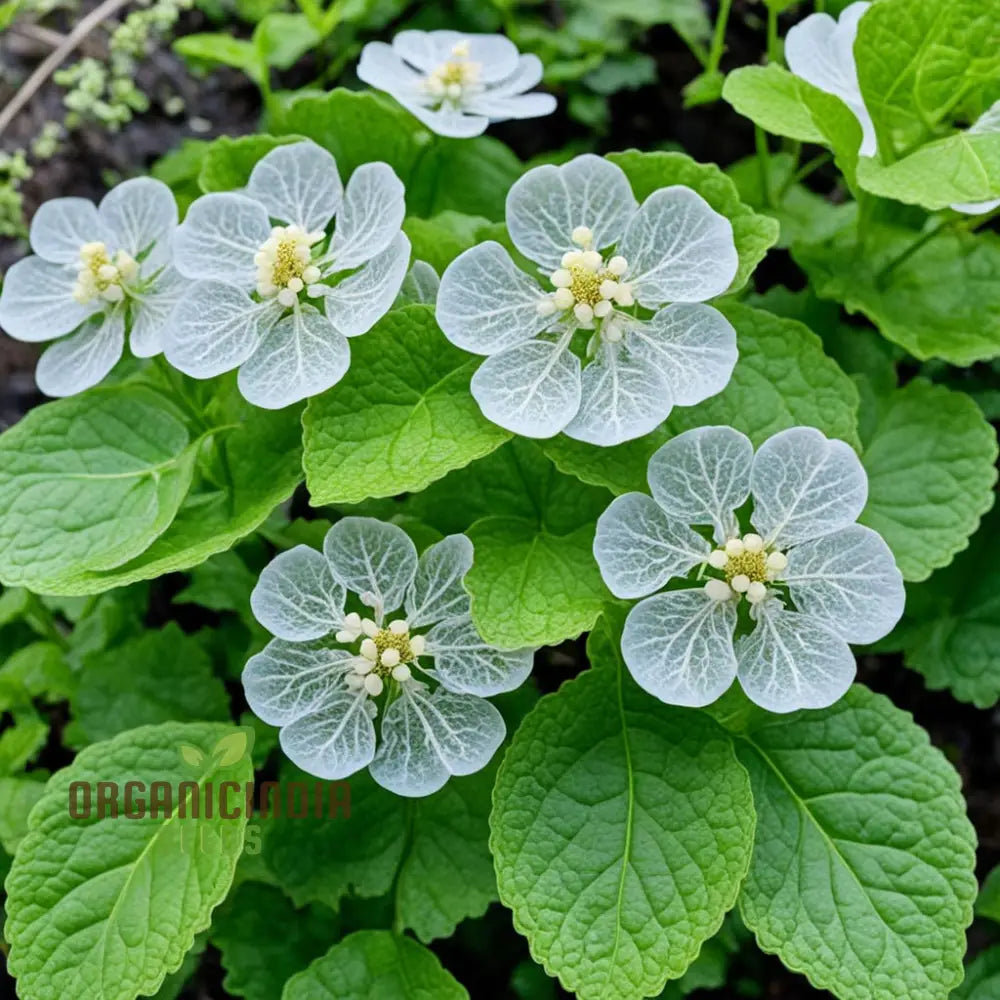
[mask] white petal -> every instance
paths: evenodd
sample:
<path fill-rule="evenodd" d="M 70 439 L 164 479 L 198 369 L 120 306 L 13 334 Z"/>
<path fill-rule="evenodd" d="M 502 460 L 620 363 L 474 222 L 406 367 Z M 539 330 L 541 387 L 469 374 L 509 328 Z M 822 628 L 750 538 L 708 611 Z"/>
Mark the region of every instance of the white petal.
<path fill-rule="evenodd" d="M 868 490 L 866 473 L 856 453 L 843 441 L 827 439 L 817 428 L 795 427 L 771 436 L 756 452 L 751 473 L 751 488 L 754 499 L 752 522 L 757 531 L 780 548 L 829 534 L 854 522 L 865 506 Z"/>
<path fill-rule="evenodd" d="M 831 706 L 847 692 L 856 674 L 856 663 L 848 645 L 843 640 L 810 616 L 783 609 L 777 600 L 770 600 L 758 606 L 758 622 L 752 633 L 740 640 L 737 647 L 738 677 L 745 692 L 752 701 L 769 711 L 785 713 L 801 709 L 817 709 Z"/>
<path fill-rule="evenodd" d="M 174 196 L 166 184 L 148 177 L 139 177 L 119 184 L 105 195 L 99 206 L 100 217 L 114 235 L 114 249 L 123 249 L 134 257 L 144 251 L 150 250 L 143 263 L 146 274 L 166 263 L 170 257 L 170 237 L 178 221 L 178 211 Z"/>
<path fill-rule="evenodd" d="M 356 267 L 386 249 L 400 230 L 405 213 L 404 186 L 388 163 L 364 163 L 354 171 L 348 183 L 343 203 L 338 213 L 331 249 L 336 270 L 344 270 Z"/>
<path fill-rule="evenodd" d="M 310 232 L 324 229 L 340 207 L 343 189 L 334 157 L 326 150 L 309 140 L 275 147 L 253 167 L 246 190 L 247 195 L 262 205 L 270 217 L 281 222 L 295 224 Z"/>
<path fill-rule="evenodd" d="M 411 98 L 419 92 L 422 76 L 409 67 L 397 52 L 389 45 L 383 42 L 374 41 L 366 44 L 362 50 L 356 71 L 359 79 L 373 87 L 393 94 Z"/>
<path fill-rule="evenodd" d="M 52 199 L 43 203 L 35 213 L 30 225 L 29 240 L 33 251 L 47 261 L 64 264 L 78 262 L 81 247 L 88 242 L 112 242 L 112 233 L 102 221 L 94 204 L 86 199 L 74 197 Z"/>
<path fill-rule="evenodd" d="M 346 594 L 344 587 L 335 580 L 324 555 L 305 545 L 299 545 L 278 555 L 264 568 L 250 598 L 251 607 L 256 620 L 276 637 L 297 642 L 321 638 L 341 625 Z"/>
<path fill-rule="evenodd" d="M 1000 199 L 971 203 L 953 203 L 949 207 L 955 211 L 971 215 L 979 215 L 991 211 L 1000 205 Z"/>
<path fill-rule="evenodd" d="M 365 264 L 356 272 L 325 292 L 326 314 L 335 327 L 348 337 L 364 334 L 389 311 L 405 277 L 409 261 L 410 242 L 401 231 L 393 239 L 388 247 Z"/>
<path fill-rule="evenodd" d="M 426 671 L 452 692 L 476 695 L 484 697 L 510 691 L 519 687 L 531 672 L 534 654 L 532 649 L 502 650 L 489 646 L 483 641 L 470 618 L 448 619 L 435 625 L 427 635 L 427 655 L 433 658 L 434 669 Z"/>
<path fill-rule="evenodd" d="M 394 303 L 394 307 L 402 304 L 419 303 L 432 305 L 436 304 L 440 283 L 440 279 L 432 265 L 424 260 L 414 260 L 401 286 L 399 295 Z"/>
<path fill-rule="evenodd" d="M 215 281 L 203 281 L 191 285 L 173 313 L 163 336 L 163 351 L 170 364 L 187 374 L 202 379 L 213 377 L 237 367 L 253 354 L 261 340 L 261 321 L 268 307 L 255 304 L 244 291 L 231 285 Z"/>
<path fill-rule="evenodd" d="M 593 547 L 594 554 L 604 581 L 615 596 L 624 599 L 643 597 L 658 590 L 670 579 L 685 576 L 693 567 L 706 561 L 711 548 L 708 542 L 685 524 L 671 520 L 651 497 L 640 493 L 628 493 L 616 498 L 599 517 Z"/>
<path fill-rule="evenodd" d="M 133 323 L 130 335 L 130 346 L 133 354 L 138 357 L 151 357 L 162 352 L 166 328 L 171 320 L 174 310 L 191 286 L 191 281 L 180 274 L 175 268 L 167 266 L 157 277 L 151 290 L 136 302 L 133 312 Z"/>
<path fill-rule="evenodd" d="M 186 277 L 202 280 L 214 279 L 249 289 L 256 285 L 256 272 L 253 257 L 270 235 L 271 228 L 266 210 L 259 202 L 240 194 L 230 192 L 205 195 L 192 203 L 182 224 L 175 230 L 172 241 L 174 266 Z"/>
<path fill-rule="evenodd" d="M 6 273 L 0 293 L 0 326 L 12 338 L 28 342 L 39 342 L 54 339 L 72 331 L 104 304 L 98 300 L 83 306 L 72 298 L 72 288 L 76 279 L 76 272 L 69 267 L 54 264 L 37 256 L 30 256 L 15 263 Z"/>
<path fill-rule="evenodd" d="M 642 601 L 628 614 L 622 636 L 622 654 L 631 674 L 641 687 L 665 703 L 690 707 L 700 707 L 712 703 L 729 688 L 736 674 L 736 662 L 732 637 L 737 621 L 736 602 L 712 600 L 701 588 L 659 594 Z"/>
<path fill-rule="evenodd" d="M 335 694 L 317 711 L 298 719 L 281 730 L 279 738 L 282 749 L 292 762 L 308 773 L 325 780 L 338 780 L 349 776 L 371 763 L 375 753 L 375 730 L 368 708 L 367 696 L 363 689 L 358 693 L 342 691 Z"/>
<path fill-rule="evenodd" d="M 464 534 L 453 534 L 428 547 L 420 557 L 414 581 L 407 594 L 405 602 L 406 616 L 411 627 L 440 621 L 465 615 L 469 612 L 469 596 L 463 585 L 463 578 L 473 564 L 473 544 Z"/>
<path fill-rule="evenodd" d="M 581 383 L 581 404 L 579 410 L 564 432 L 568 437 L 602 446 L 613 446 L 649 433 L 667 418 L 672 407 L 673 395 L 671 386 L 665 375 L 644 356 L 632 353 L 624 342 L 602 344 L 596 357 L 583 368 Z"/>
<path fill-rule="evenodd" d="M 469 34 L 448 30 L 426 32 L 414 30 L 406 30 L 397 33 L 393 38 L 392 47 L 409 64 L 426 73 L 453 58 L 452 49 L 457 43 L 467 43 L 469 48 L 468 61 L 479 65 L 481 82 L 490 83 L 504 79 L 517 69 L 518 51 L 515 45 L 503 35 L 493 34 Z"/>
<path fill-rule="evenodd" d="M 733 512 L 744 503 L 749 495 L 753 448 L 749 439 L 737 430 L 726 426 L 698 427 L 681 434 L 664 444 L 651 458 L 648 470 L 648 480 L 657 503 L 671 516 L 690 524 L 711 524 L 718 542 L 737 531 Z"/>
<path fill-rule="evenodd" d="M 853 52 L 853 46 L 860 17 L 870 4 L 852 4 L 842 13 L 840 26 L 828 13 L 816 13 L 810 15 L 788 30 L 785 41 L 785 58 L 792 72 L 824 92 L 832 94 L 852 104 L 862 102 Z"/>
<path fill-rule="evenodd" d="M 446 337 L 458 347 L 476 354 L 490 355 L 529 340 L 552 324 L 552 317 L 538 315 L 537 304 L 543 298 L 538 283 L 517 267 L 506 250 L 499 243 L 488 241 L 466 250 L 450 263 L 442 278 L 437 300 L 436 319 Z"/>
<path fill-rule="evenodd" d="M 529 170 L 510 188 L 506 203 L 506 220 L 512 241 L 523 254 L 547 270 L 558 268 L 565 251 L 576 248 L 570 240 L 575 227 L 586 226 L 592 230 L 595 248 L 603 248 L 619 240 L 637 207 L 628 179 L 621 169 L 603 158 L 590 154 L 584 154 L 561 166 L 545 165 Z"/>
<path fill-rule="evenodd" d="M 489 117 L 467 114 L 460 110 L 446 109 L 434 110 L 413 99 L 408 100 L 397 95 L 394 95 L 407 110 L 432 131 L 441 136 L 451 138 L 470 138 L 480 136 L 490 124 Z"/>
<path fill-rule="evenodd" d="M 523 93 L 538 85 L 542 80 L 544 73 L 544 66 L 539 57 L 533 54 L 521 54 L 515 70 L 507 77 L 496 83 L 488 89 L 488 93 L 491 98 L 506 97 Z"/>
<path fill-rule="evenodd" d="M 471 113 L 485 115 L 493 122 L 540 117 L 551 114 L 557 109 L 557 101 L 553 95 L 542 93 L 538 93 L 504 96 L 497 96 L 488 92 L 469 101 L 465 109 Z"/>
<path fill-rule="evenodd" d="M 356 656 L 343 649 L 331 648 L 321 642 L 291 642 L 275 638 L 263 650 L 248 661 L 242 673 L 242 681 L 248 704 L 255 715 L 270 725 L 282 726 L 322 707 L 343 688 L 343 676 L 352 669 Z"/>
<path fill-rule="evenodd" d="M 579 410 L 581 395 L 580 360 L 568 349 L 567 340 L 554 343 L 535 340 L 520 344 L 487 358 L 471 378 L 471 392 L 487 419 L 512 432 L 534 438 L 551 437 L 563 430 Z"/>
<path fill-rule="evenodd" d="M 65 397 L 81 392 L 98 384 L 114 367 L 123 354 L 125 325 L 124 311 L 120 308 L 90 320 L 75 333 L 55 343 L 45 351 L 38 363 L 35 374 L 35 380 L 41 392 L 52 397 Z"/>
<path fill-rule="evenodd" d="M 678 303 L 659 310 L 647 323 L 639 323 L 630 329 L 627 339 L 634 353 L 649 360 L 663 375 L 670 386 L 675 405 L 693 405 L 718 393 L 728 384 L 738 358 L 736 332 L 726 318 L 717 309 L 698 303 Z"/>
<path fill-rule="evenodd" d="M 327 390 L 341 379 L 350 366 L 350 350 L 346 337 L 322 314 L 309 305 L 299 307 L 273 325 L 264 333 L 259 345 L 239 370 L 238 382 L 241 394 L 254 405 L 270 409 L 279 409 Z"/>
<path fill-rule="evenodd" d="M 324 552 L 334 575 L 348 590 L 360 596 L 366 605 L 389 613 L 403 605 L 404 596 L 415 576 L 418 561 L 415 546 L 407 534 L 396 525 L 364 517 L 345 517 L 333 525 L 324 540 Z"/>
<path fill-rule="evenodd" d="M 681 185 L 656 190 L 640 207 L 629 223 L 617 251 L 627 259 L 629 267 L 626 277 L 633 286 L 636 299 L 645 307 L 655 309 L 668 302 L 700 302 L 721 294 L 728 289 L 737 272 L 738 260 L 731 222 L 716 211 L 695 191 Z"/>
<path fill-rule="evenodd" d="M 380 785 L 397 794 L 410 797 L 427 795 L 441 788 L 450 776 L 470 775 L 484 767 L 502 743 L 505 733 L 505 726 L 499 712 L 487 701 L 471 695 L 454 694 L 441 687 L 432 696 L 416 684 L 405 684 L 402 696 L 389 705 L 381 724 L 382 743 L 370 767 L 371 775 Z"/>
<path fill-rule="evenodd" d="M 780 578 L 789 584 L 792 600 L 800 611 L 819 621 L 847 641 L 854 643 L 872 643 L 888 634 L 899 620 L 904 610 L 905 592 L 902 577 L 889 547 L 877 532 L 858 524 L 853 524 L 839 531 L 794 547 L 788 554 L 788 565 Z"/>

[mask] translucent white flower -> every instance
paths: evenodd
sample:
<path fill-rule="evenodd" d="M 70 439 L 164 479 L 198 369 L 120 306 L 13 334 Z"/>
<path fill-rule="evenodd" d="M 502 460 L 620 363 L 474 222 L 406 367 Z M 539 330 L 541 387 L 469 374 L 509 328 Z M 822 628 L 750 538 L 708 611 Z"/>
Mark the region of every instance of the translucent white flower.
<path fill-rule="evenodd" d="M 840 98 L 854 114 L 862 128 L 863 138 L 859 153 L 863 156 L 874 156 L 878 150 L 874 125 L 862 97 L 853 49 L 860 19 L 871 6 L 871 2 L 854 2 L 844 9 L 838 21 L 827 13 L 815 13 L 808 16 L 788 31 L 785 41 L 785 57 L 791 72 L 824 92 Z"/>
<path fill-rule="evenodd" d="M 972 135 L 983 134 L 994 134 L 1000 132 L 1000 101 L 997 101 L 986 111 L 968 128 L 967 133 Z M 1000 206 L 1000 198 L 981 202 L 969 203 L 955 203 L 950 206 L 953 210 L 966 214 L 977 215 L 989 212 Z"/>
<path fill-rule="evenodd" d="M 246 665 L 242 679 L 250 707 L 264 722 L 281 727 L 280 744 L 289 758 L 306 771 L 324 779 L 343 778 L 367 766 L 378 783 L 403 796 L 423 796 L 438 790 L 450 776 L 474 773 L 489 761 L 502 741 L 506 730 L 500 714 L 485 697 L 517 688 L 531 672 L 532 650 L 496 650 L 481 639 L 469 615 L 469 599 L 462 582 L 473 561 L 472 543 L 463 535 L 452 535 L 429 547 L 419 558 L 411 540 L 400 527 L 369 518 L 347 517 L 336 523 L 326 535 L 323 554 L 303 545 L 280 554 L 264 570 L 250 600 L 256 619 L 277 637 Z M 346 611 L 347 594 L 356 594 L 362 611 Z"/>
<path fill-rule="evenodd" d="M 405 210 L 403 185 L 387 163 L 367 163 L 355 169 L 344 191 L 332 154 L 309 141 L 276 147 L 255 165 L 244 193 L 214 193 L 195 200 L 175 234 L 173 246 L 175 268 L 188 280 L 165 339 L 165 355 L 171 364 L 195 378 L 209 378 L 239 367 L 238 388 L 248 401 L 265 408 L 280 408 L 331 388 L 346 373 L 351 359 L 347 338 L 366 333 L 391 307 L 406 274 L 411 244 L 400 230 Z M 336 214 L 336 224 L 332 237 L 325 231 Z"/>
<path fill-rule="evenodd" d="M 887 634 L 901 617 L 905 599 L 902 578 L 889 548 L 876 532 L 855 522 L 867 500 L 867 476 L 854 450 L 810 427 L 797 427 L 775 434 L 755 452 L 749 439 L 731 427 L 701 427 L 668 440 L 649 460 L 648 479 L 653 496 L 631 492 L 615 499 L 598 521 L 594 552 L 607 586 L 619 598 L 645 598 L 630 611 L 622 636 L 622 656 L 639 685 L 666 703 L 699 707 L 715 701 L 737 677 L 749 698 L 772 712 L 826 707 L 842 697 L 855 677 L 856 665 L 848 643 L 871 643 Z M 754 504 L 748 528 L 737 514 L 751 497 Z M 672 589 L 654 594 L 673 580 Z"/>
<path fill-rule="evenodd" d="M 534 55 L 520 55 L 514 43 L 500 34 L 468 34 L 447 30 L 430 31 L 407 30 L 397 33 L 391 45 L 375 41 L 364 46 L 357 70 L 359 78 L 374 88 L 387 92 L 431 130 L 446 137 L 470 137 L 482 134 L 491 122 L 537 117 L 551 114 L 557 105 L 554 96 L 542 93 L 525 93 L 541 81 L 542 62 Z"/>
<path fill-rule="evenodd" d="M 29 237 L 34 254 L 13 265 L 6 274 L 0 298 L 0 326 L 14 339 L 36 343 L 65 337 L 46 351 L 37 366 L 36 383 L 49 396 L 71 396 L 101 382 L 122 356 L 127 331 L 132 352 L 142 358 L 160 353 L 162 333 L 181 292 L 181 278 L 169 264 L 169 239 L 177 223 L 177 206 L 167 185 L 149 178 L 138 178 L 116 185 L 97 206 L 84 198 L 59 198 L 43 203 L 32 220 Z"/>
<path fill-rule="evenodd" d="M 506 222 L 514 246 L 539 267 L 545 287 L 518 267 L 501 244 L 489 241 L 467 250 L 450 264 L 441 280 L 435 315 L 447 338 L 466 351 L 488 356 L 472 379 L 471 390 L 485 416 L 506 429 L 530 437 L 548 438 L 562 431 L 575 439 L 610 446 L 648 433 L 665 419 L 674 405 L 691 405 L 719 392 L 728 382 L 737 358 L 736 334 L 723 315 L 703 302 L 728 290 L 739 266 L 731 224 L 694 191 L 681 185 L 656 190 L 639 206 L 624 172 L 598 156 L 583 155 L 560 167 L 548 165 L 531 170 L 513 185 L 506 200 Z M 572 344 L 579 330 L 587 331 L 583 343 Z"/>

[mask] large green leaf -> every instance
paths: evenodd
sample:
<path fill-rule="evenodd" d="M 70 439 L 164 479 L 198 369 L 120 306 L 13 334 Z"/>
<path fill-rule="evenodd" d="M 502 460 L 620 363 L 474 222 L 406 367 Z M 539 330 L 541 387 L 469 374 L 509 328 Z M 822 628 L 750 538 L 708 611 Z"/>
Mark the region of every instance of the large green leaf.
<path fill-rule="evenodd" d="M 282 1000 L 373 1000 L 379 998 L 406 1000 L 469 1000 L 467 991 L 445 970 L 432 952 L 411 939 L 394 935 L 388 931 L 360 931 L 345 938 L 311 966 L 288 981 L 281 996 Z"/>
<path fill-rule="evenodd" d="M 40 592 L 63 590 L 85 573 L 112 570 L 145 550 L 171 524 L 191 483 L 197 449 L 184 422 L 166 399 L 145 387 L 128 385 L 93 389 L 77 396 L 40 406 L 0 437 L 0 579 L 7 586 L 23 585 Z"/>
<path fill-rule="evenodd" d="M 857 684 L 832 708 L 780 716 L 755 712 L 737 744 L 738 757 L 750 773 L 758 820 L 752 863 L 740 896 L 741 913 L 761 947 L 842 1000 L 940 1000 L 961 980 L 966 927 L 971 920 L 975 892 L 975 833 L 966 816 L 958 775 L 909 716 L 882 697 Z"/>
<path fill-rule="evenodd" d="M 204 192 L 215 192 L 237 190 L 246 186 L 253 168 L 258 161 L 278 146 L 295 141 L 295 137 L 278 137 L 267 135 L 252 135 L 236 138 L 222 136 L 215 140 L 200 154 L 199 185 Z"/>
<path fill-rule="evenodd" d="M 869 500 L 859 520 L 880 533 L 892 549 L 905 580 L 925 580 L 934 569 L 947 565 L 957 552 L 965 548 L 982 515 L 992 506 L 997 475 L 995 464 L 998 452 L 996 435 L 974 402 L 967 395 L 917 379 L 878 403 L 878 420 L 862 455 L 869 482 Z"/>
<path fill-rule="evenodd" d="M 139 994 L 154 994 L 166 975 L 179 967 L 196 934 L 209 925 L 211 911 L 227 893 L 242 846 L 247 816 L 222 820 L 217 793 L 210 818 L 205 818 L 209 785 L 217 789 L 222 781 L 249 782 L 252 772 L 248 754 L 228 766 L 221 764 L 220 742 L 243 739 L 243 732 L 223 725 L 170 723 L 133 730 L 82 751 L 70 766 L 54 775 L 29 818 L 29 831 L 21 842 L 6 884 L 8 896 L 5 935 L 10 944 L 9 971 L 17 978 L 19 996 L 26 1000 L 131 1000 Z M 98 816 L 97 782 L 117 782 L 122 810 L 126 782 L 141 782 L 145 789 L 133 787 L 132 809 L 150 805 L 151 783 L 166 782 L 172 790 L 170 810 L 145 809 L 142 818 Z M 80 781 L 92 789 L 90 818 L 72 819 L 67 808 L 70 786 Z M 202 761 L 197 766 L 186 763 L 181 748 Z M 179 815 L 181 799 L 191 803 L 185 818 Z M 184 797 L 179 783 L 190 782 L 191 794 Z"/>
<path fill-rule="evenodd" d="M 514 496 L 508 505 L 492 507 L 492 512 L 473 523 L 467 532 L 475 547 L 474 564 L 464 580 L 472 599 L 472 616 L 484 640 L 502 648 L 551 645 L 576 636 L 593 626 L 608 595 L 591 552 L 597 517 L 611 499 L 604 489 L 583 486 L 576 480 L 557 471 L 534 443 L 516 439 L 475 468 L 482 475 L 497 476 Z"/>
<path fill-rule="evenodd" d="M 469 381 L 479 361 L 451 345 L 439 331 L 431 306 L 413 305 L 389 313 L 369 334 L 352 342 L 352 365 L 346 377 L 331 390 L 310 400 L 304 416 L 304 467 L 313 504 L 356 503 L 371 497 L 385 497 L 420 491 L 434 480 L 496 449 L 512 435 L 486 420 L 469 391 Z"/>
<path fill-rule="evenodd" d="M 351 777 L 348 810 L 332 819 L 277 817 L 265 823 L 262 856 L 280 885 L 298 906 L 315 901 L 336 908 L 348 890 L 367 898 L 391 892 L 399 929 L 411 928 L 423 942 L 450 935 L 462 919 L 481 915 L 497 895 L 488 845 L 488 818 L 495 764 L 474 775 L 451 779 L 441 791 L 420 799 L 404 799 L 381 788 L 365 773 Z M 308 776 L 288 769 L 285 781 L 313 781 Z"/>
<path fill-rule="evenodd" d="M 1000 73 L 1000 23 L 991 4 L 976 0 L 926 0 L 916 4 L 909 0 L 882 0 L 861 18 L 854 50 L 860 86 L 867 110 L 871 114 L 883 156 L 890 155 L 898 143 L 905 149 L 950 118 L 969 95 L 981 87 L 995 82 Z"/>
<path fill-rule="evenodd" d="M 802 323 L 727 300 L 718 305 L 736 328 L 739 358 L 730 382 L 721 393 L 693 407 L 675 409 L 664 426 L 640 439 L 605 449 L 559 436 L 543 443 L 542 448 L 559 469 L 588 483 L 606 486 L 616 493 L 646 490 L 646 467 L 651 454 L 672 435 L 699 425 L 730 424 L 747 434 L 757 446 L 776 432 L 797 425 L 816 426 L 827 435 L 857 445 L 858 394 L 854 383 L 824 351 L 820 339 Z"/>
<path fill-rule="evenodd" d="M 747 869 L 753 840 L 754 812 L 746 773 L 737 761 L 728 735 L 704 713 L 663 705 L 635 686 L 617 654 L 617 638 L 602 625 L 591 640 L 590 654 L 594 667 L 539 701 L 518 730 L 500 768 L 495 789 L 491 841 L 501 898 L 513 911 L 515 926 L 528 938 L 533 956 L 581 998 L 639 998 L 659 993 L 667 980 L 681 977 L 734 902 Z"/>
<path fill-rule="evenodd" d="M 718 212 L 728 218 L 732 225 L 735 243 L 739 256 L 739 268 L 729 291 L 736 291 L 745 285 L 756 267 L 778 239 L 779 227 L 775 220 L 758 214 L 742 202 L 733 182 L 714 164 L 703 164 L 682 153 L 670 152 L 640 152 L 632 150 L 626 152 L 609 154 L 608 159 L 619 166 L 627 175 L 637 199 L 641 202 L 657 189 L 673 185 L 684 185 L 696 191 Z"/>
<path fill-rule="evenodd" d="M 961 366 L 1000 355 L 1000 238 L 991 233 L 944 232 L 910 252 L 922 233 L 901 225 L 884 224 L 872 227 L 862 246 L 851 227 L 822 243 L 793 247 L 793 256 L 809 276 L 817 295 L 840 302 L 851 312 L 863 312 L 885 336 L 921 360 L 937 357 Z"/>
<path fill-rule="evenodd" d="M 995 946 L 981 954 L 969 964 L 964 981 L 951 995 L 951 1000 L 993 1000 L 1000 995 L 1000 946 Z"/>

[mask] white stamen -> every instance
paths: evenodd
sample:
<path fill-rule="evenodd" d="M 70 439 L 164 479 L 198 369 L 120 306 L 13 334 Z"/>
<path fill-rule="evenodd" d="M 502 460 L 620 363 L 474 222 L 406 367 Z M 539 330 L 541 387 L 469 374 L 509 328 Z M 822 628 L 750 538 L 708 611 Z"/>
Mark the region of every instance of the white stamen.
<path fill-rule="evenodd" d="M 712 599 L 718 601 L 729 600 L 733 595 L 733 591 L 725 581 L 717 579 L 710 579 L 705 582 L 704 589 L 707 595 Z"/>
<path fill-rule="evenodd" d="M 626 258 L 620 255 L 616 255 L 610 259 L 607 265 L 607 269 L 613 274 L 620 277 L 627 271 L 628 265 Z"/>
<path fill-rule="evenodd" d="M 750 553 L 756 553 L 762 551 L 764 547 L 763 539 L 758 534 L 752 533 L 746 533 L 742 538 L 745 550 Z"/>
<path fill-rule="evenodd" d="M 397 619 L 389 623 L 388 628 L 391 633 L 398 635 L 405 635 L 409 630 L 409 623 L 404 619 Z"/>
<path fill-rule="evenodd" d="M 744 546 L 742 541 L 738 538 L 732 538 L 727 541 L 725 545 L 725 552 L 730 557 L 738 557 L 744 553 Z"/>
<path fill-rule="evenodd" d="M 773 551 L 767 557 L 767 565 L 768 569 L 778 572 L 784 571 L 788 564 L 788 559 L 785 554 L 779 551 Z"/>
<path fill-rule="evenodd" d="M 426 646 L 426 641 L 424 636 L 412 636 L 410 640 L 410 645 L 413 655 L 418 657 L 424 653 Z"/>
<path fill-rule="evenodd" d="M 401 664 L 394 667 L 392 671 L 392 677 L 397 681 L 402 683 L 411 679 L 412 673 L 408 665 L 404 664 Z"/>
<path fill-rule="evenodd" d="M 602 319 L 610 315 L 613 310 L 611 302 L 603 300 L 593 306 L 593 311 L 595 316 Z"/>
<path fill-rule="evenodd" d="M 582 255 L 581 265 L 592 271 L 597 271 L 601 266 L 603 262 L 600 252 L 592 250 L 586 250 Z"/>
<path fill-rule="evenodd" d="M 740 593 L 746 593 L 751 584 L 751 582 L 748 576 L 744 574 L 738 574 L 730 580 L 730 585 L 735 592 Z"/>
<path fill-rule="evenodd" d="M 364 686 L 369 695 L 376 697 L 382 693 L 384 686 L 382 679 L 376 674 L 372 673 L 367 675 L 364 680 Z"/>
<path fill-rule="evenodd" d="M 559 288 L 553 293 L 552 300 L 559 309 L 564 310 L 569 308 L 575 304 L 575 298 L 569 288 Z"/>
<path fill-rule="evenodd" d="M 360 651 L 361 655 L 367 659 L 375 662 L 378 657 L 378 649 L 374 640 L 370 638 L 367 638 L 361 642 Z"/>
<path fill-rule="evenodd" d="M 379 630 L 378 625 L 371 619 L 366 618 L 361 621 L 361 630 L 368 636 L 374 638 L 377 634 Z"/>
<path fill-rule="evenodd" d="M 538 301 L 536 305 L 536 311 L 541 316 L 549 316 L 553 314 L 558 310 L 555 302 L 552 297 L 547 296 Z"/>
<path fill-rule="evenodd" d="M 728 554 L 724 550 L 716 549 L 711 552 L 708 557 L 708 562 L 713 568 L 721 570 L 727 565 L 729 558 Z"/>
<path fill-rule="evenodd" d="M 747 588 L 746 595 L 748 601 L 753 604 L 758 604 L 765 600 L 767 596 L 767 589 L 765 584 L 761 582 L 755 581 L 750 583 L 749 587 Z"/>
<path fill-rule="evenodd" d="M 591 322 L 594 317 L 594 311 L 592 307 L 585 303 L 578 302 L 574 307 L 574 313 L 578 321 L 585 324 Z"/>
<path fill-rule="evenodd" d="M 355 674 L 349 674 L 346 678 L 346 683 L 349 690 L 358 691 L 364 686 L 364 679 L 361 675 Z"/>
<path fill-rule="evenodd" d="M 593 243 L 593 234 L 591 229 L 586 226 L 578 226 L 573 229 L 571 236 L 572 241 L 579 246 L 587 248 Z"/>
<path fill-rule="evenodd" d="M 390 647 L 384 650 L 383 651 L 380 658 L 382 665 L 389 667 L 394 667 L 398 665 L 400 661 L 400 654 L 398 650 Z"/>
<path fill-rule="evenodd" d="M 610 279 L 606 279 L 600 283 L 599 292 L 603 299 L 613 299 L 619 287 L 618 283 Z"/>

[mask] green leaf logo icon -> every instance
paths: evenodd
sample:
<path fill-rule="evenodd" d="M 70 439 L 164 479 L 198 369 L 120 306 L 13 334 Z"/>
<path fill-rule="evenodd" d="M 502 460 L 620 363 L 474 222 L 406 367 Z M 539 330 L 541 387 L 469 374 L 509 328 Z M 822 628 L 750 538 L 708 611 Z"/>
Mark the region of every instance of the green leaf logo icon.
<path fill-rule="evenodd" d="M 193 767 L 199 767 L 205 762 L 205 755 L 203 751 L 193 745 L 187 744 L 181 744 L 179 748 L 181 756 L 185 763 Z"/>
<path fill-rule="evenodd" d="M 242 731 L 237 731 L 221 739 L 213 748 L 212 755 L 218 765 L 224 767 L 233 765 L 244 757 L 248 749 L 248 738 L 246 733 Z"/>

